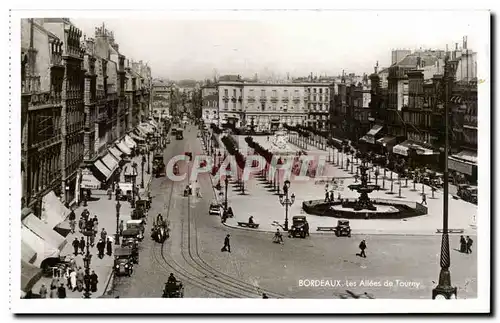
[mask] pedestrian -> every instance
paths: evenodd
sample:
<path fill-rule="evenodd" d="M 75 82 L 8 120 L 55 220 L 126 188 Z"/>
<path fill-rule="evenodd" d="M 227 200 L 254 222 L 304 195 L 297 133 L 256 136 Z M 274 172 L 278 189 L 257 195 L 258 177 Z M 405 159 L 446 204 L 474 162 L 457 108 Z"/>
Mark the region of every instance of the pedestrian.
<path fill-rule="evenodd" d="M 77 272 L 74 270 L 72 270 L 70 274 L 70 289 L 73 291 L 75 291 L 77 287 Z"/>
<path fill-rule="evenodd" d="M 93 247 L 94 247 L 95 241 L 95 234 L 91 234 L 89 237 L 90 241 L 90 246 Z"/>
<path fill-rule="evenodd" d="M 124 222 L 125 221 L 121 220 L 119 226 L 119 234 L 122 235 L 124 228 Z"/>
<path fill-rule="evenodd" d="M 424 193 L 422 193 L 422 200 L 421 204 L 423 204 L 427 205 L 426 198 L 426 194 Z"/>
<path fill-rule="evenodd" d="M 80 217 L 79 222 L 79 229 L 80 233 L 82 233 L 85 227 L 85 219 L 82 217 Z"/>
<path fill-rule="evenodd" d="M 50 298 L 57 298 L 58 296 L 58 290 L 57 286 L 51 284 L 50 288 L 49 297 Z"/>
<path fill-rule="evenodd" d="M 112 191 L 113 193 L 112 187 L 109 187 L 107 191 L 108 199 L 109 200 L 113 199 L 112 198 Z"/>
<path fill-rule="evenodd" d="M 66 298 L 66 288 L 65 288 L 63 283 L 62 282 L 57 290 L 57 294 L 58 298 L 62 298 L 60 299 Z"/>
<path fill-rule="evenodd" d="M 472 249 L 471 249 L 473 242 L 473 241 L 468 235 L 466 238 L 466 244 L 467 250 L 466 248 L 466 253 L 472 253 Z"/>
<path fill-rule="evenodd" d="M 329 197 L 330 201 L 332 201 L 333 203 L 334 199 L 334 192 L 332 189 L 330 192 L 330 196 Z"/>
<path fill-rule="evenodd" d="M 48 292 L 46 287 L 45 284 L 42 284 L 39 291 L 40 298 L 47 298 L 47 296 Z"/>
<path fill-rule="evenodd" d="M 94 270 L 93 270 L 91 275 L 90 276 L 90 282 L 91 292 L 97 292 L 98 277 Z"/>
<path fill-rule="evenodd" d="M 230 243 L 230 234 L 227 234 L 227 235 L 224 240 L 224 245 L 221 250 L 221 252 L 229 251 L 228 252 L 230 253 L 231 252 Z"/>
<path fill-rule="evenodd" d="M 365 240 L 362 240 L 359 245 L 360 253 L 356 255 L 359 255 L 361 257 L 367 258 L 366 257 L 365 249 L 367 248 Z"/>
<path fill-rule="evenodd" d="M 325 198 L 324 202 L 329 202 L 329 192 L 327 191 L 325 191 Z"/>
<path fill-rule="evenodd" d="M 106 247 L 107 251 L 107 255 L 110 256 L 112 255 L 112 242 L 110 238 L 108 237 L 107 236 Z"/>
<path fill-rule="evenodd" d="M 84 237 L 82 236 L 79 242 L 79 247 L 80 249 L 82 254 L 84 254 L 85 244 L 86 244 L 85 241 Z"/>
<path fill-rule="evenodd" d="M 338 195 L 337 199 L 338 197 L 338 200 L 341 200 L 341 195 L 339 191 Z"/>
<path fill-rule="evenodd" d="M 68 218 L 70 223 L 71 233 L 74 234 L 75 232 L 76 222 L 76 218 L 75 214 L 73 210 L 71 210 L 71 211 Z"/>
<path fill-rule="evenodd" d="M 101 232 L 101 238 L 104 242 L 105 241 L 107 237 L 107 233 L 104 227 Z"/>
<path fill-rule="evenodd" d="M 76 276 L 76 280 L 77 290 L 80 292 L 84 291 L 83 290 L 84 274 L 84 272 L 82 268 L 82 267 L 79 267 Z"/>
<path fill-rule="evenodd" d="M 98 232 L 98 219 L 96 215 L 94 215 L 94 218 L 92 220 L 93 226 L 93 230 L 96 235 Z"/>
<path fill-rule="evenodd" d="M 467 246 L 466 241 L 463 235 L 461 235 L 460 238 L 460 252 L 462 253 L 466 253 L 467 251 Z"/>
<path fill-rule="evenodd" d="M 72 243 L 72 245 L 74 249 L 74 254 L 75 256 L 79 254 L 79 250 L 78 252 L 79 246 L 79 241 L 77 237 L 76 236 Z"/>
<path fill-rule="evenodd" d="M 98 256 L 101 260 L 104 256 L 104 250 L 105 246 L 103 240 L 100 239 L 97 244 L 98 254 Z"/>

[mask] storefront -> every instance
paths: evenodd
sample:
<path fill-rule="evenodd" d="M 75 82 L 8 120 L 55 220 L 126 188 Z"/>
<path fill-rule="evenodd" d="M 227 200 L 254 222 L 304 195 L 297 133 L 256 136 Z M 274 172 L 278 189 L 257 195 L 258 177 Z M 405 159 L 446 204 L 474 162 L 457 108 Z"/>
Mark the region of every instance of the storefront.
<path fill-rule="evenodd" d="M 449 157 L 448 162 L 448 169 L 452 170 L 462 174 L 466 176 L 470 182 L 477 182 L 477 152 L 464 150 L 456 154 Z"/>
<path fill-rule="evenodd" d="M 361 140 L 359 141 L 363 141 L 371 144 L 375 144 L 377 138 L 376 138 L 380 131 L 382 130 L 383 126 L 381 125 L 375 124 L 371 129 L 366 135 L 359 139 Z"/>
<path fill-rule="evenodd" d="M 94 175 L 90 169 L 83 169 L 82 172 L 81 183 L 80 185 L 81 189 L 100 189 L 101 185 L 101 183 Z"/>
<path fill-rule="evenodd" d="M 394 146 L 392 150 L 393 153 L 398 155 L 403 156 L 407 159 L 409 165 L 414 168 L 421 167 L 427 167 L 430 165 L 437 164 L 439 157 L 439 152 L 435 151 L 432 146 L 425 143 L 416 142 L 412 140 L 407 140 Z"/>

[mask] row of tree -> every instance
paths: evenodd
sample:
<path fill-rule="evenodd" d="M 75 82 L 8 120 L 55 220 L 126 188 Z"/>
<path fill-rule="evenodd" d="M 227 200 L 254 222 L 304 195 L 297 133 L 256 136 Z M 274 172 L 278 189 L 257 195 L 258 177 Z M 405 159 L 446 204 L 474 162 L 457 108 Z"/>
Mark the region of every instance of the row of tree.
<path fill-rule="evenodd" d="M 248 146 L 254 150 L 254 152 L 261 156 L 265 159 L 267 163 L 271 163 L 273 156 L 273 154 L 268 150 L 264 148 L 258 143 L 254 141 L 252 137 L 249 136 L 245 138 L 245 140 Z"/>
<path fill-rule="evenodd" d="M 221 140 L 224 145 L 226 150 L 229 154 L 234 156 L 237 164 L 240 169 L 244 169 L 245 163 L 245 159 L 244 157 L 238 149 L 234 141 L 230 136 L 224 136 Z"/>

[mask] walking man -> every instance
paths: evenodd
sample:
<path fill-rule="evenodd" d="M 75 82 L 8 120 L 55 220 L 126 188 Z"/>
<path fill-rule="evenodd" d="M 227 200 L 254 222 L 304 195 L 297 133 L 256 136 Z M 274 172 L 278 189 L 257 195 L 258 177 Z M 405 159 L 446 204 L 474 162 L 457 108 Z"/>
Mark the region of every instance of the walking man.
<path fill-rule="evenodd" d="M 79 243 L 78 238 L 75 237 L 74 242 L 73 240 L 72 245 L 74 249 L 74 254 L 75 256 L 79 254 L 79 250 L 78 252 L 79 247 Z"/>
<path fill-rule="evenodd" d="M 101 260 L 104 256 L 104 250 L 105 246 L 103 241 L 102 240 L 99 240 L 98 244 L 97 242 L 98 256 Z"/>
<path fill-rule="evenodd" d="M 110 256 L 112 255 L 112 242 L 110 238 L 108 236 L 106 243 L 107 255 Z"/>
<path fill-rule="evenodd" d="M 76 216 L 73 210 L 70 213 L 68 218 L 70 223 L 71 233 L 73 234 L 75 233 L 76 221 Z"/>
<path fill-rule="evenodd" d="M 423 204 L 427 205 L 426 198 L 426 194 L 424 193 L 422 193 L 422 200 L 421 204 Z"/>
<path fill-rule="evenodd" d="M 81 253 L 84 254 L 85 245 L 85 241 L 84 237 L 81 237 L 80 241 L 79 242 L 79 246 L 81 250 Z"/>
<path fill-rule="evenodd" d="M 360 252 L 360 253 L 356 255 L 359 255 L 361 257 L 362 257 L 366 258 L 365 249 L 367 248 L 365 240 L 362 240 L 359 246 Z"/>
<path fill-rule="evenodd" d="M 473 242 L 473 241 L 468 235 L 466 238 L 466 244 L 467 246 L 466 253 L 472 253 L 472 249 L 471 249 Z"/>
<path fill-rule="evenodd" d="M 106 228 L 103 228 L 100 235 L 101 236 L 101 240 L 106 241 L 107 237 L 107 233 L 105 229 Z"/>
<path fill-rule="evenodd" d="M 230 247 L 230 234 L 227 234 L 227 235 L 224 240 L 224 245 L 222 249 L 221 250 L 222 252 L 227 251 L 230 253 L 231 252 Z"/>

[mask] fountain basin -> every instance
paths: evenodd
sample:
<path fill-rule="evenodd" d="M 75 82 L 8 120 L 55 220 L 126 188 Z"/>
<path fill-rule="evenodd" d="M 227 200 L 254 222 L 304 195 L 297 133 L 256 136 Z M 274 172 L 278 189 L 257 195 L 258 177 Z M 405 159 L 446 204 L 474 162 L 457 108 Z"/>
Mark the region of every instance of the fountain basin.
<path fill-rule="evenodd" d="M 345 219 L 400 219 L 426 215 L 428 208 L 417 202 L 406 201 L 386 199 L 370 199 L 377 210 L 369 210 L 365 209 L 361 210 L 355 210 L 354 207 L 356 205 L 357 199 L 353 198 L 351 199 L 343 199 L 343 201 L 328 202 L 324 202 L 324 200 L 316 200 L 304 201 L 302 206 L 304 211 L 308 214 L 320 216 L 326 216 Z"/>

